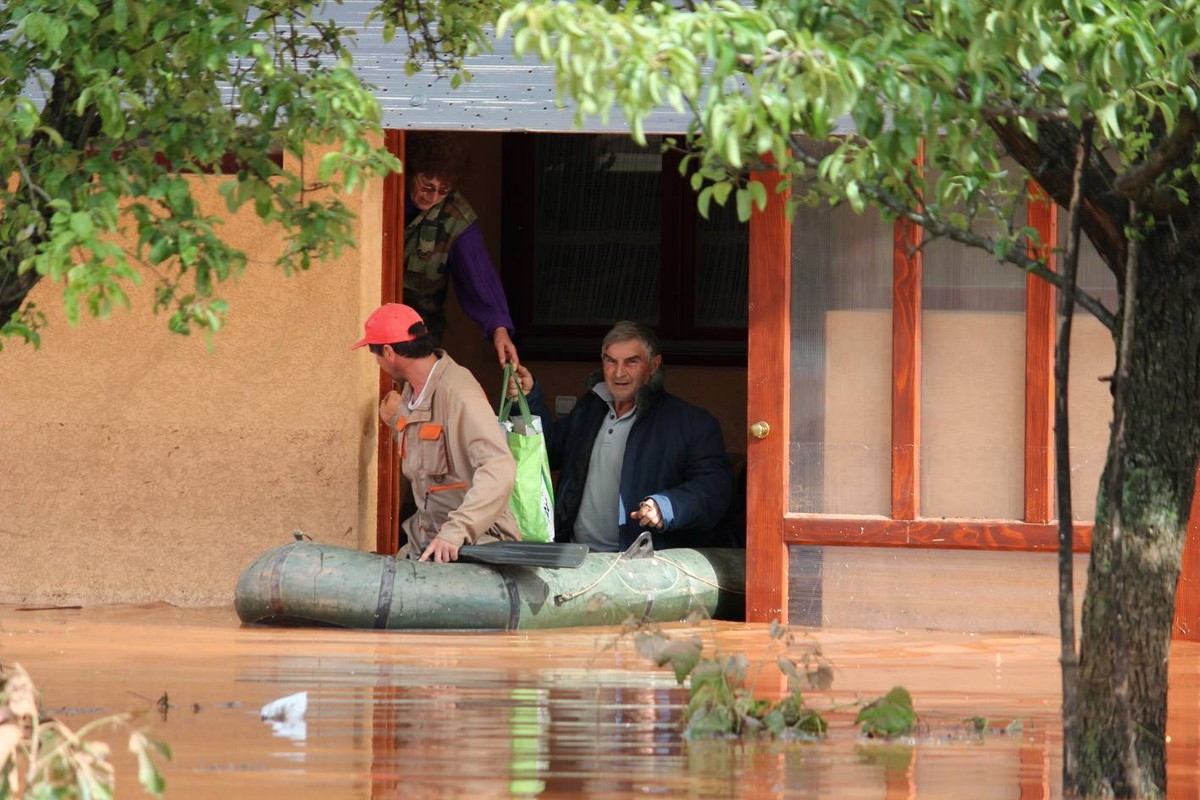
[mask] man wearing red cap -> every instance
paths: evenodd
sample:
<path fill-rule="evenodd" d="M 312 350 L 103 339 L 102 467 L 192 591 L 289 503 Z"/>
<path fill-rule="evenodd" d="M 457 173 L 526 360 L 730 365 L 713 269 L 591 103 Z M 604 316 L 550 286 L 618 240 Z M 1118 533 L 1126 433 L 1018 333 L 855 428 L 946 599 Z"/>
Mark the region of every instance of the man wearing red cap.
<path fill-rule="evenodd" d="M 515 479 L 515 463 L 484 391 L 470 372 L 433 345 L 433 339 L 420 315 L 408 305 L 392 303 L 378 308 L 365 322 L 365 335 L 353 348 L 368 346 L 382 370 L 403 386 L 402 392 L 390 391 L 380 405 L 380 416 L 393 430 L 400 448 L 402 472 L 411 485 L 417 512 L 401 523 L 407 542 L 396 556 L 439 562 L 456 561 L 460 545 L 520 539 L 520 532 L 508 503 Z"/>

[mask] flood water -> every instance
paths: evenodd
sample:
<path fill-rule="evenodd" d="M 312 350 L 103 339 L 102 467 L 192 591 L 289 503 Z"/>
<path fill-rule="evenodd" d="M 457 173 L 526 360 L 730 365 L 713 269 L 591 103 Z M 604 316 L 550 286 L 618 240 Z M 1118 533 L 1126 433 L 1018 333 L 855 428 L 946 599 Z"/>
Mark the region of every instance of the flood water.
<path fill-rule="evenodd" d="M 0 606 L 0 662 L 23 664 L 43 694 L 44 710 L 75 727 L 109 713 L 143 711 L 138 723 L 175 750 L 166 770 L 168 798 L 305 798 L 612 797 L 1048 798 L 1061 796 L 1058 642 L 1045 636 L 818 629 L 810 634 L 835 669 L 832 689 L 805 695 L 830 723 L 828 740 L 820 744 L 683 740 L 679 722 L 686 695 L 669 672 L 647 663 L 615 628 L 506 633 L 420 633 L 242 627 L 231 608 L 189 609 L 160 606 L 27 610 Z M 1200 645 L 1180 643 L 1172 655 L 1170 798 L 1200 797 L 1196 766 L 1200 745 Z M 763 624 L 710 623 L 667 629 L 701 634 L 707 652 L 744 653 L 760 672 L 758 695 L 780 698 L 785 683 L 774 664 L 780 649 Z M 881 744 L 861 739 L 853 723 L 858 701 L 877 698 L 899 683 L 908 688 L 925 726 L 922 736 L 902 744 Z M 104 735 L 112 744 L 118 772 L 118 797 L 143 797 L 122 732 Z M 301 720 L 262 721 L 263 705 L 304 692 L 308 707 Z M 985 717 L 991 732 L 982 737 L 966 732 L 961 720 Z M 1002 732 L 1015 719 L 1021 731 Z"/>

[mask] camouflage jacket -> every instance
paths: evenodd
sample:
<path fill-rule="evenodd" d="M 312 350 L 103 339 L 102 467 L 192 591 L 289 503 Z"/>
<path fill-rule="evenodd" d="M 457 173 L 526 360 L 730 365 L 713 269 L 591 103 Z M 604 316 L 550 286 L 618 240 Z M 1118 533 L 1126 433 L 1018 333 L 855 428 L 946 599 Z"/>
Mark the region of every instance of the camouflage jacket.
<path fill-rule="evenodd" d="M 430 329 L 440 338 L 445 323 L 444 306 L 449 284 L 449 254 L 454 241 L 477 219 L 477 215 L 463 195 L 455 189 L 444 200 L 427 211 L 418 213 L 406 226 L 404 236 L 404 302 L 418 311 Z"/>

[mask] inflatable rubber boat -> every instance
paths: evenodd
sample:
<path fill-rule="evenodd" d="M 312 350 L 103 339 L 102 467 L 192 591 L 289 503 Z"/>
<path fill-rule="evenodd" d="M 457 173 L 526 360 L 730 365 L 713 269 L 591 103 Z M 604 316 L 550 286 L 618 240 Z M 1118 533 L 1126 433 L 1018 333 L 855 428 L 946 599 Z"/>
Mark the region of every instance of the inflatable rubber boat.
<path fill-rule="evenodd" d="M 236 585 L 235 606 L 241 621 L 253 624 L 327 626 L 369 629 L 511 630 L 622 624 L 629 616 L 661 622 L 685 620 L 696 613 L 718 619 L 742 620 L 744 613 L 745 550 L 731 548 L 650 550 L 587 554 L 576 567 L 554 567 L 508 564 L 420 562 L 308 541 L 297 541 L 272 549 L 255 559 L 243 572 Z"/>

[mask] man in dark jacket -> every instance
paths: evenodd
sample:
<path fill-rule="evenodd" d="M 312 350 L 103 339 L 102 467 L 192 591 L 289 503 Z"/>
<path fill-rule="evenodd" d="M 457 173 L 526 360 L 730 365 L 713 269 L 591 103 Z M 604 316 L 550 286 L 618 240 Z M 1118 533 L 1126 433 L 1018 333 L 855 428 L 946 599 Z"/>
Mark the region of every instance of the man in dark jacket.
<path fill-rule="evenodd" d="M 717 420 L 707 411 L 669 394 L 663 385 L 658 339 L 652 330 L 638 323 L 620 321 L 604 338 L 601 351 L 602 373 L 589 378 L 589 391 L 580 396 L 572 413 L 555 423 L 541 391 L 527 368 L 518 366 L 516 377 L 522 392 L 528 395 L 531 409 L 542 418 L 552 470 L 559 470 L 555 502 L 555 527 L 557 539 L 586 543 L 595 551 L 625 550 L 643 530 L 651 530 L 655 549 L 729 545 L 722 523 L 732 495 L 732 475 Z"/>

